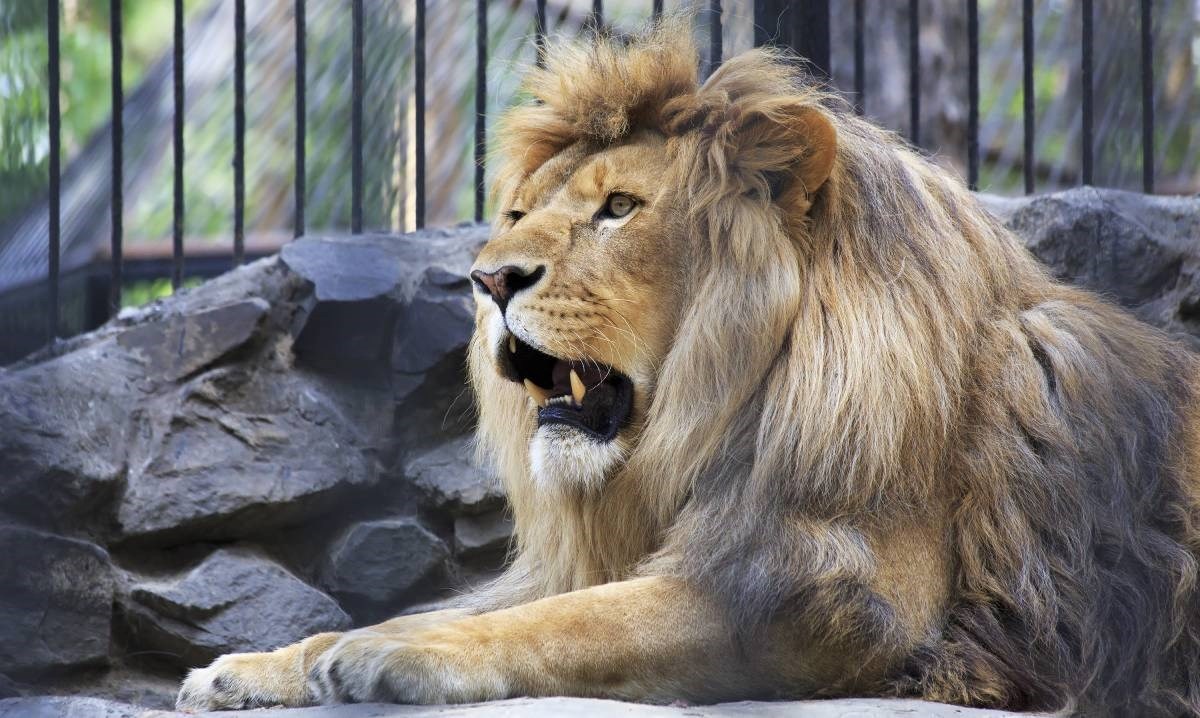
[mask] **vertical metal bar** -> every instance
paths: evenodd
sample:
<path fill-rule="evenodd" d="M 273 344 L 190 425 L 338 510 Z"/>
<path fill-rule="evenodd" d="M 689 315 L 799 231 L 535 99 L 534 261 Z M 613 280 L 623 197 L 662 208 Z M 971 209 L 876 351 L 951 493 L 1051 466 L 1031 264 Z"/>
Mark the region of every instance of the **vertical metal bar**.
<path fill-rule="evenodd" d="M 657 20 L 662 17 L 663 11 L 663 0 L 653 0 L 652 7 L 652 15 L 653 19 Z"/>
<path fill-rule="evenodd" d="M 910 141 L 915 146 L 920 146 L 920 63 L 919 40 L 919 0 L 909 0 L 909 84 L 910 106 Z"/>
<path fill-rule="evenodd" d="M 1141 23 L 1142 121 L 1143 191 L 1148 194 L 1154 192 L 1155 171 L 1154 166 L 1154 92 L 1152 0 L 1141 0 Z"/>
<path fill-rule="evenodd" d="M 854 105 L 856 113 L 862 116 L 865 112 L 865 79 L 864 0 L 854 0 Z"/>
<path fill-rule="evenodd" d="M 426 77 L 425 28 L 425 20 L 426 0 L 416 0 L 414 59 L 415 147 L 415 227 L 420 230 L 425 224 L 426 156 L 425 131 L 425 81 Z"/>
<path fill-rule="evenodd" d="M 294 236 L 299 237 L 305 233 L 306 167 L 306 13 L 305 0 L 295 0 L 295 139 Z"/>
<path fill-rule="evenodd" d="M 792 12 L 792 27 L 793 47 L 809 62 L 817 77 L 823 81 L 828 81 L 832 76 L 830 32 L 831 26 L 831 0 L 802 0 Z"/>
<path fill-rule="evenodd" d="M 979 82 L 979 39 L 978 0 L 967 0 L 968 51 L 968 102 L 969 106 L 967 140 L 968 162 L 968 183 L 971 190 L 978 190 L 980 166 L 979 137 L 979 115 L 980 105 Z"/>
<path fill-rule="evenodd" d="M 184 64 L 185 48 L 183 0 L 175 0 L 174 7 L 173 84 L 174 93 L 173 140 L 174 168 L 173 191 L 174 195 L 173 210 L 173 241 L 172 286 L 176 290 L 182 285 L 184 269 L 184 236 L 185 217 L 184 194 L 184 117 L 185 109 Z"/>
<path fill-rule="evenodd" d="M 353 0 L 352 35 L 352 122 L 351 133 L 352 155 L 352 205 L 351 232 L 356 235 L 363 232 L 363 84 L 364 64 L 363 60 L 364 36 L 363 0 Z"/>
<path fill-rule="evenodd" d="M 1093 181 L 1094 142 L 1093 131 L 1093 0 L 1082 0 L 1082 142 L 1082 184 L 1091 185 Z"/>
<path fill-rule="evenodd" d="M 1033 0 L 1023 0 L 1022 13 L 1023 102 L 1024 134 L 1023 167 L 1025 194 L 1033 194 L 1035 187 L 1035 175 L 1034 138 L 1035 128 L 1034 43 Z"/>
<path fill-rule="evenodd" d="M 603 0 L 593 0 L 592 5 L 592 11 L 590 21 L 594 28 L 600 28 L 603 24 Z"/>
<path fill-rule="evenodd" d="M 723 10 L 720 0 L 710 0 L 709 15 L 709 27 L 710 41 L 709 62 L 706 74 L 710 76 L 720 66 L 723 56 L 722 17 Z"/>
<path fill-rule="evenodd" d="M 823 82 L 831 78 L 830 10 L 831 0 L 755 0 L 754 7 L 755 45 L 773 44 L 791 49 L 807 61 L 809 71 Z"/>
<path fill-rule="evenodd" d="M 60 15 L 58 0 L 50 0 L 47 4 L 47 25 L 49 93 L 48 102 L 50 138 L 49 157 L 49 196 L 48 241 L 48 282 L 49 304 L 47 323 L 48 341 L 52 341 L 58 334 L 60 309 L 59 289 L 61 244 L 60 228 L 61 170 L 60 165 L 61 137 L 60 74 L 61 68 L 60 35 L 59 23 Z"/>
<path fill-rule="evenodd" d="M 535 31 L 536 63 L 538 67 L 544 67 L 546 43 L 546 0 L 537 0 L 536 6 L 535 23 Z"/>
<path fill-rule="evenodd" d="M 486 111 L 487 31 L 487 0 L 477 0 L 476 6 L 477 24 L 476 44 L 475 119 L 474 137 L 475 185 L 474 219 L 477 223 L 483 221 L 485 197 Z"/>
<path fill-rule="evenodd" d="M 114 316 L 119 312 L 122 298 L 123 250 L 123 92 L 122 65 L 123 53 L 121 0 L 110 0 L 111 76 L 111 190 L 110 281 L 108 302 L 109 316 Z"/>
<path fill-rule="evenodd" d="M 774 4 L 773 0 L 754 0 L 753 4 L 754 12 L 753 22 L 754 34 L 754 46 L 759 47 L 777 39 L 779 32 L 779 16 L 772 12 Z"/>
<path fill-rule="evenodd" d="M 246 36 L 245 0 L 235 0 L 235 4 L 234 113 L 235 134 L 234 149 L 234 263 L 237 267 L 244 263 L 245 165 L 245 53 Z"/>

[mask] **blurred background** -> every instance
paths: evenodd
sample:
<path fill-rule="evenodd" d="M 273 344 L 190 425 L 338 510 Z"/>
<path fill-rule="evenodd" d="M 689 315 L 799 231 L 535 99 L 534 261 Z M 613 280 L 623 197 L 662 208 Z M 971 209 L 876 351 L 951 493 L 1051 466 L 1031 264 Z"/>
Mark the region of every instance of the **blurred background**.
<path fill-rule="evenodd" d="M 47 278 L 46 228 L 49 151 L 46 3 L 42 0 L 0 0 L 0 298 L 0 335 L 45 324 L 21 307 L 21 290 Z M 124 260 L 150 263 L 124 277 L 120 303 L 135 306 L 172 291 L 162 259 L 170 257 L 172 226 L 172 4 L 166 0 L 123 1 L 124 177 Z M 62 250 L 64 271 L 106 260 L 110 235 L 111 79 L 109 0 L 63 0 L 61 4 Z M 234 0 L 186 0 L 184 241 L 189 256 L 229 257 L 233 218 Z M 294 0 L 257 0 L 247 3 L 245 248 L 252 258 L 272 251 L 293 237 L 295 103 Z M 402 232 L 415 229 L 414 0 L 370 0 L 365 3 L 364 226 L 365 231 Z M 473 217 L 475 60 L 476 3 L 435 0 L 427 6 L 426 224 L 438 227 Z M 344 0 L 308 0 L 307 25 L 306 232 L 345 232 L 351 227 L 351 3 Z M 1200 0 L 1154 0 L 1155 193 L 1200 193 Z M 1036 192 L 1048 192 L 1080 183 L 1080 56 L 1082 0 L 1034 0 Z M 1095 0 L 1095 186 L 1142 189 L 1139 4 L 1130 0 Z M 1023 194 L 1022 0 L 980 0 L 980 191 Z M 909 137 L 909 6 L 899 0 L 864 0 L 865 92 L 854 98 L 854 2 L 831 5 L 832 83 L 883 125 Z M 921 148 L 946 166 L 966 175 L 967 79 L 967 3 L 962 0 L 925 0 L 919 3 Z M 487 135 L 501 111 L 517 99 L 520 74 L 534 59 L 535 0 L 492 0 L 488 5 Z M 751 0 L 721 2 L 724 56 L 731 56 L 754 45 L 754 9 Z M 590 0 L 547 0 L 547 32 L 572 36 L 586 28 L 594 8 Z M 605 0 L 604 22 L 623 32 L 637 29 L 651 14 L 651 0 Z M 63 336 L 97 323 L 83 290 L 63 292 Z M 666 0 L 665 10 L 694 9 L 701 25 L 710 2 Z M 204 265 L 192 261 L 185 287 L 205 276 Z"/>

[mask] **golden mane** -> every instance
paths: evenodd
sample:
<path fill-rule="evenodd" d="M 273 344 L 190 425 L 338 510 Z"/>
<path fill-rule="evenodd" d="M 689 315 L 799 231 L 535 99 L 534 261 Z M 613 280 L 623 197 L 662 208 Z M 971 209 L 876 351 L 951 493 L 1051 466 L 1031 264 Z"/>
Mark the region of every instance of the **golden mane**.
<path fill-rule="evenodd" d="M 1136 694 L 1137 706 L 1198 705 L 1200 642 L 1194 625 L 1196 561 L 1179 536 L 1195 537 L 1196 503 L 1180 477 L 1186 474 L 1194 360 L 1184 351 L 1107 303 L 1055 282 L 959 181 L 797 74 L 794 60 L 763 48 L 730 59 L 702 84 L 696 81 L 697 56 L 688 28 L 670 22 L 632 40 L 604 38 L 555 46 L 524 86 L 532 100 L 509 111 L 501 129 L 497 191 L 502 198 L 551 157 L 581 142 L 600 150 L 642 130 L 664 134 L 687 188 L 696 254 L 684 312 L 639 435 L 622 469 L 597 492 L 548 492 L 532 481 L 517 404 L 480 394 L 480 449 L 500 467 L 517 524 L 513 568 L 479 599 L 481 606 L 501 606 L 645 573 L 678 575 L 714 589 L 748 631 L 781 615 L 819 615 L 822 634 L 836 640 L 904 641 L 875 597 L 853 589 L 892 563 L 920 560 L 867 540 L 861 524 L 905 526 L 917 517 L 940 517 L 943 533 L 930 539 L 952 554 L 949 613 L 896 682 L 896 691 L 961 702 L 1043 707 L 1070 695 L 1086 706 Z M 816 137 L 799 157 L 772 150 L 782 132 Z M 478 343 L 470 359 L 477 387 L 494 369 Z M 1093 555 L 1105 543 L 1126 547 L 1119 557 Z"/>

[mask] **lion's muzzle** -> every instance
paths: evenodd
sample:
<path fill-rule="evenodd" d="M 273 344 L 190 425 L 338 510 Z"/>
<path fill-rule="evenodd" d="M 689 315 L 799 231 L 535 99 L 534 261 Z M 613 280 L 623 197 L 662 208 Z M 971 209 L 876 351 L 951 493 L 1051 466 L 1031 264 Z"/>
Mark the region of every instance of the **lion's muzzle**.
<path fill-rule="evenodd" d="M 537 408 L 539 427 L 556 424 L 573 428 L 598 441 L 610 442 L 628 421 L 633 405 L 633 383 L 628 377 L 609 366 L 591 359 L 570 360 L 554 357 L 510 334 L 501 344 L 498 360 L 499 371 L 505 378 L 523 384 Z"/>

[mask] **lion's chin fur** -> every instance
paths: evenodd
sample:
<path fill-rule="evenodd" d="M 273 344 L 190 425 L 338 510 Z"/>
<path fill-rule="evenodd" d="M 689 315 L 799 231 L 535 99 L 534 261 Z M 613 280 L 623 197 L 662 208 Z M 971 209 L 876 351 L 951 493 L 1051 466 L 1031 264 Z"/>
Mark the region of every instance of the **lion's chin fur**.
<path fill-rule="evenodd" d="M 607 442 L 600 442 L 566 426 L 550 425 L 539 427 L 529 445 L 530 465 L 534 480 L 544 491 L 578 491 L 591 492 L 599 489 L 624 461 L 626 454 L 623 440 L 619 436 Z"/>

